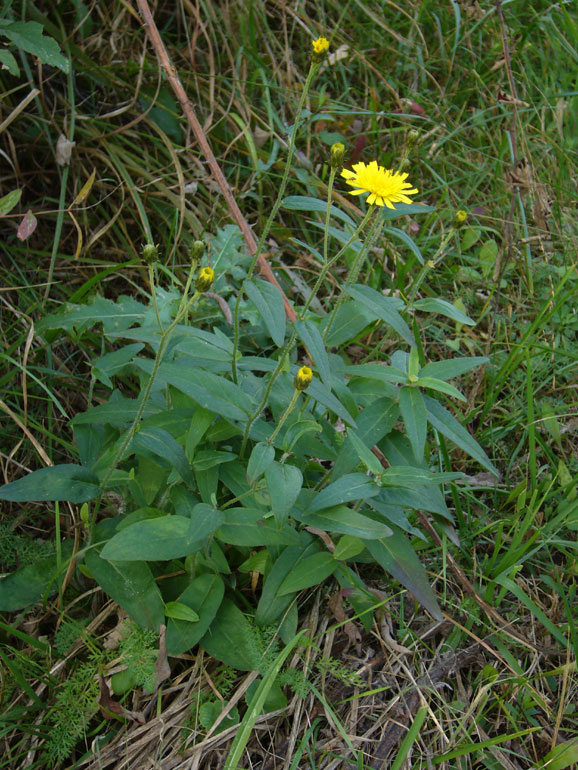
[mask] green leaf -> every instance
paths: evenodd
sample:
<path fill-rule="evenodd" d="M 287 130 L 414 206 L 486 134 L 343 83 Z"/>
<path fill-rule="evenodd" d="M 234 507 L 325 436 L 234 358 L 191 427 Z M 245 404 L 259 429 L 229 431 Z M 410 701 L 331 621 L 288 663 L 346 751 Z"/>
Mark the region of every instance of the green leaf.
<path fill-rule="evenodd" d="M 126 611 L 135 622 L 144 628 L 148 628 L 158 633 L 165 619 L 164 603 L 149 566 L 143 562 L 131 562 L 123 561 L 119 563 L 103 559 L 95 550 L 91 549 L 85 555 L 85 563 L 92 576 L 106 593 Z"/>
<path fill-rule="evenodd" d="M 207 730 L 211 729 L 225 708 L 225 703 L 219 701 L 206 701 L 201 704 L 198 711 L 199 721 L 203 727 Z M 229 709 L 226 716 L 220 721 L 218 726 L 212 732 L 213 735 L 217 735 L 227 729 L 238 725 L 240 720 L 240 715 L 237 706 Z"/>
<path fill-rule="evenodd" d="M 314 197 L 294 195 L 286 197 L 282 201 L 282 206 L 286 209 L 298 211 L 313 211 L 322 213 L 325 216 L 327 212 L 327 202 Z M 332 203 L 330 211 L 330 215 L 348 224 L 355 228 L 356 225 L 349 215 L 342 211 Z"/>
<path fill-rule="evenodd" d="M 247 467 L 247 482 L 251 485 L 264 473 L 274 460 L 275 455 L 275 451 L 273 447 L 265 442 L 260 442 L 254 446 Z"/>
<path fill-rule="evenodd" d="M 272 519 L 263 520 L 264 512 L 258 509 L 232 508 L 224 512 L 225 521 L 215 534 L 219 540 L 230 545 L 252 547 L 267 545 L 297 545 L 300 541 L 298 533 L 290 526 L 279 527 Z"/>
<path fill-rule="evenodd" d="M 48 467 L 33 472 L 15 481 L 0 487 L 0 499 L 16 502 L 41 501 L 66 501 L 77 504 L 89 501 L 100 496 L 101 490 L 97 477 L 89 470 L 79 465 L 71 464 L 64 464 L 56 466 Z"/>
<path fill-rule="evenodd" d="M 409 487 L 422 486 L 429 483 L 434 484 L 439 484 L 463 478 L 463 473 L 445 472 L 431 472 L 421 467 L 416 467 L 408 465 L 397 465 L 385 469 L 381 475 L 381 482 L 384 486 L 401 487 Z"/>
<path fill-rule="evenodd" d="M 165 613 L 166 617 L 191 623 L 195 623 L 199 621 L 199 616 L 195 611 L 185 604 L 179 601 L 173 601 L 165 603 Z"/>
<path fill-rule="evenodd" d="M 17 62 L 15 58 L 12 53 L 5 49 L 0 49 L 0 63 L 3 69 L 7 69 L 10 74 L 15 76 L 19 76 L 20 72 Z M 0 199 L 0 208 L 3 202 Z M 4 214 L 0 214 L 1 217 Z"/>
<path fill-rule="evenodd" d="M 152 454 L 163 466 L 174 468 L 189 488 L 195 489 L 195 479 L 191 468 L 183 449 L 170 433 L 160 428 L 148 427 L 142 427 L 135 435 L 131 443 L 131 449 L 137 453 L 140 452 Z"/>
<path fill-rule="evenodd" d="M 77 415 L 72 419 L 70 424 L 73 426 L 85 424 L 98 424 L 125 425 L 133 422 L 138 412 L 140 405 L 139 400 L 126 398 L 121 396 L 102 404 L 100 404 L 84 412 Z M 163 411 L 163 407 L 160 406 L 153 401 L 149 400 L 145 406 L 143 417 L 145 418 Z"/>
<path fill-rule="evenodd" d="M 425 260 L 424 259 L 420 249 L 412 238 L 404 231 L 400 229 L 391 227 L 386 227 L 384 230 L 385 234 L 392 235 L 403 242 L 408 249 L 416 256 L 419 262 L 423 265 Z"/>
<path fill-rule="evenodd" d="M 285 549 L 274 563 L 269 573 L 265 578 L 255 617 L 258 626 L 268 626 L 275 622 L 285 611 L 293 599 L 289 594 L 279 598 L 277 594 L 279 587 L 285 578 L 299 561 L 320 550 L 318 543 L 312 540 L 307 546 L 292 546 Z"/>
<path fill-rule="evenodd" d="M 333 555 L 335 560 L 342 561 L 353 558 L 361 553 L 365 548 L 364 542 L 358 537 L 350 535 L 343 535 L 337 543 Z M 386 537 L 390 535 L 391 531 L 391 530 L 385 535 L 381 535 L 381 537 Z"/>
<path fill-rule="evenodd" d="M 283 450 L 287 452 L 292 452 L 293 448 L 299 441 L 301 437 L 309 433 L 318 433 L 322 432 L 322 429 L 318 422 L 310 419 L 302 419 L 294 423 L 288 427 L 283 437 L 282 446 Z"/>
<path fill-rule="evenodd" d="M 474 326 L 476 322 L 452 304 L 444 300 L 436 298 L 424 298 L 414 301 L 413 306 L 415 309 L 430 313 L 437 313 L 463 324 Z"/>
<path fill-rule="evenodd" d="M 115 376 L 131 363 L 133 359 L 144 347 L 144 343 L 133 343 L 125 346 L 119 349 L 104 355 L 92 361 L 92 368 L 95 377 L 108 387 L 112 387 L 112 383 L 111 378 Z"/>
<path fill-rule="evenodd" d="M 333 469 L 334 476 L 339 477 L 355 468 L 361 459 L 373 472 L 377 471 L 377 464 L 383 470 L 377 458 L 371 453 L 375 460 L 375 464 L 368 454 L 372 447 L 391 431 L 399 415 L 399 406 L 397 402 L 387 398 L 374 398 L 357 417 L 357 428 L 353 440 L 353 432 L 350 428 L 347 433 L 347 438 L 341 448 Z M 363 457 L 361 448 L 354 445 L 356 440 L 364 445 L 366 451 Z"/>
<path fill-rule="evenodd" d="M 272 509 L 277 523 L 281 524 L 286 521 L 302 488 L 303 480 L 302 472 L 296 467 L 292 465 L 274 462 L 265 470 L 265 477 L 270 497 Z"/>
<path fill-rule="evenodd" d="M 338 416 L 349 426 L 356 427 L 356 423 L 347 410 L 341 403 L 325 386 L 320 380 L 314 378 L 307 390 L 307 394 Z M 293 375 L 297 373 L 297 367 L 293 367 Z"/>
<path fill-rule="evenodd" d="M 42 63 L 59 68 L 66 73 L 69 73 L 70 66 L 69 62 L 61 53 L 58 45 L 54 39 L 43 36 L 43 26 L 36 22 L 11 22 L 3 18 L 0 22 L 0 35 L 6 37 L 19 48 L 37 57 Z"/>
<path fill-rule="evenodd" d="M 478 241 L 481 235 L 481 231 L 477 229 L 471 228 L 466 228 L 463 232 L 461 243 L 461 247 L 462 251 L 466 251 L 473 245 Z"/>
<path fill-rule="evenodd" d="M 326 344 L 329 348 L 338 347 L 354 338 L 359 334 L 370 324 L 375 321 L 375 314 L 371 312 L 362 304 L 355 301 L 343 302 L 338 309 L 326 339 Z M 325 328 L 331 317 L 329 314 L 326 319 L 322 323 L 323 328 Z"/>
<path fill-rule="evenodd" d="M 392 525 L 393 533 L 390 537 L 377 540 L 369 540 L 365 541 L 366 548 L 377 562 L 390 574 L 412 593 L 415 598 L 425 607 L 436 620 L 442 620 L 443 617 L 435 596 L 429 584 L 424 568 L 419 560 L 408 539 L 398 528 Z"/>
<path fill-rule="evenodd" d="M 244 281 L 243 285 L 246 293 L 250 300 L 255 304 L 268 331 L 272 339 L 278 347 L 282 347 L 284 343 L 286 324 L 286 316 L 281 292 L 277 287 L 269 282 L 258 279 Z"/>
<path fill-rule="evenodd" d="M 230 599 L 225 598 L 222 603 L 210 627 L 200 641 L 201 647 L 210 655 L 236 669 L 244 671 L 252 670 L 258 667 L 260 657 L 255 648 L 254 633 L 249 621 Z"/>
<path fill-rule="evenodd" d="M 435 211 L 435 207 L 414 203 L 410 204 L 402 203 L 395 203 L 395 209 L 391 209 L 384 207 L 381 208 L 380 214 L 385 220 L 389 220 L 403 216 L 408 215 L 428 213 Z"/>
<path fill-rule="evenodd" d="M 296 513 L 296 518 L 307 525 L 316 527 L 331 532 L 335 532 L 365 539 L 375 539 L 387 537 L 392 533 L 388 526 L 365 515 L 342 505 L 312 513 L 308 512 L 302 513 Z"/>
<path fill-rule="evenodd" d="M 201 502 L 193 508 L 191 518 L 175 515 L 143 520 L 119 531 L 107 542 L 102 551 L 102 558 L 115 561 L 166 561 L 187 556 L 201 549 L 206 538 L 220 527 L 223 520 L 223 514 L 211 506 Z"/>
<path fill-rule="evenodd" d="M 203 450 L 196 453 L 192 464 L 196 472 L 199 471 L 205 471 L 222 464 L 230 462 L 238 458 L 235 453 L 216 450 Z"/>
<path fill-rule="evenodd" d="M 55 555 L 32 564 L 26 565 L 7 575 L 0 577 L 0 612 L 12 612 L 22 609 L 43 599 L 45 595 L 50 596 L 58 591 L 58 585 L 64 577 L 64 572 L 58 577 L 56 568 L 57 564 Z M 68 559 L 72 551 L 72 541 L 63 541 L 62 557 Z"/>
<path fill-rule="evenodd" d="M 109 300 L 102 297 L 96 297 L 91 303 L 84 305 L 69 305 L 65 311 L 44 317 L 37 326 L 37 331 L 41 333 L 48 329 L 58 329 L 83 331 L 88 328 L 92 328 L 96 323 L 102 322 L 105 333 L 117 333 L 142 320 L 146 312 L 146 307 L 131 297 L 121 296 L 115 301 Z"/>
<path fill-rule="evenodd" d="M 0 217 L 3 217 L 9 214 L 19 202 L 22 194 L 22 189 L 14 189 L 6 195 L 0 198 Z M 0 52 L 12 56 L 7 51 Z"/>
<path fill-rule="evenodd" d="M 427 396 L 423 396 L 425 401 L 428 414 L 428 420 L 433 427 L 445 436 L 451 440 L 459 447 L 492 473 L 498 477 L 498 472 L 478 443 L 471 436 L 465 428 L 440 404 L 435 400 Z"/>
<path fill-rule="evenodd" d="M 383 321 L 393 328 L 411 346 L 415 345 L 414 337 L 409 327 L 398 312 L 399 309 L 405 309 L 405 304 L 402 300 L 395 297 L 385 297 L 378 291 L 366 285 L 359 284 L 352 287 L 344 287 L 344 290 L 357 301 L 362 303 L 373 316 Z"/>
<path fill-rule="evenodd" d="M 310 513 L 335 506 L 342 503 L 362 500 L 379 494 L 379 487 L 371 480 L 363 474 L 357 473 L 347 474 L 336 481 L 330 484 L 314 496 L 306 510 Z"/>
<path fill-rule="evenodd" d="M 467 402 L 467 400 L 460 391 L 451 384 L 438 379 L 429 377 L 420 377 L 418 379 L 418 383 L 419 387 L 428 388 L 445 394 L 463 402 Z"/>
<path fill-rule="evenodd" d="M 578 766 L 578 737 L 561 743 L 557 745 L 542 758 L 542 766 L 543 770 L 564 770 L 569 767 L 574 766 Z"/>
<path fill-rule="evenodd" d="M 345 367 L 345 372 L 352 376 L 368 378 L 388 383 L 403 384 L 407 384 L 408 380 L 407 373 L 395 367 L 386 365 L 376 364 L 361 364 Z"/>
<path fill-rule="evenodd" d="M 367 447 L 355 433 L 354 431 L 350 430 L 347 435 L 349 440 L 353 446 L 356 453 L 363 464 L 376 476 L 380 475 L 384 470 L 379 460 L 373 453 L 369 447 Z"/>
<path fill-rule="evenodd" d="M 419 371 L 419 376 L 434 378 L 442 380 L 447 380 L 455 378 L 472 369 L 490 362 L 487 357 L 464 357 L 445 360 L 446 361 L 432 362 L 427 364 Z"/>
<path fill-rule="evenodd" d="M 400 389 L 400 399 L 399 404 L 402 417 L 408 436 L 412 446 L 415 458 L 419 462 L 423 460 L 427 429 L 427 413 L 423 397 L 418 388 L 410 386 L 405 386 Z"/>
<path fill-rule="evenodd" d="M 168 620 L 166 637 L 167 651 L 168 655 L 179 655 L 188 651 L 205 635 L 217 613 L 223 599 L 225 587 L 222 579 L 216 574 L 203 574 L 191 582 L 178 598 L 178 602 L 193 611 L 199 619 L 195 624 L 172 617 Z"/>
<path fill-rule="evenodd" d="M 329 361 L 324 341 L 316 324 L 312 320 L 306 321 L 294 321 L 294 327 L 299 338 L 308 351 L 312 358 L 316 369 L 327 388 L 331 389 L 332 383 Z"/>
<path fill-rule="evenodd" d="M 300 591 L 309 587 L 319 585 L 334 572 L 338 564 L 331 553 L 324 551 L 310 556 L 302 560 L 291 570 L 278 589 L 277 595 L 282 596 Z"/>

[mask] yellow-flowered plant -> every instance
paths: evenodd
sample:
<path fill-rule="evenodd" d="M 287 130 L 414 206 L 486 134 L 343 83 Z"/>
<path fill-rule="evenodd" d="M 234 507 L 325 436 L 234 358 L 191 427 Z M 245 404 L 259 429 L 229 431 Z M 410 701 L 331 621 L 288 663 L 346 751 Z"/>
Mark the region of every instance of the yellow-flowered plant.
<path fill-rule="evenodd" d="M 353 170 L 343 169 L 340 175 L 347 180 L 347 184 L 358 189 L 348 191 L 353 195 L 360 195 L 364 193 L 369 193 L 367 201 L 370 205 L 385 206 L 391 209 L 395 209 L 395 203 L 411 203 L 410 195 L 418 194 L 418 190 L 406 181 L 408 174 L 386 169 L 379 165 L 375 160 L 367 164 L 360 162 L 353 165 Z"/>

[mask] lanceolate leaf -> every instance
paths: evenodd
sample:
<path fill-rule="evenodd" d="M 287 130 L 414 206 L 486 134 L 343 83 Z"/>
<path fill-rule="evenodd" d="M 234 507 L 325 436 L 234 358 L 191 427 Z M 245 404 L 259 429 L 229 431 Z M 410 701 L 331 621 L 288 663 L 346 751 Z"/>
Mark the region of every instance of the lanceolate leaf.
<path fill-rule="evenodd" d="M 371 540 L 365 541 L 366 548 L 381 566 L 411 592 L 418 601 L 438 620 L 442 620 L 442 614 L 434 594 L 429 584 L 425 571 L 407 537 L 396 527 L 392 525 L 393 532 L 392 536 L 378 540 Z"/>
<path fill-rule="evenodd" d="M 300 339 L 309 352 L 313 359 L 314 365 L 322 380 L 327 387 L 331 389 L 331 375 L 328 357 L 325 344 L 316 324 L 311 321 L 295 321 L 294 326 Z"/>
<path fill-rule="evenodd" d="M 41 501 L 66 501 L 78 504 L 94 499 L 100 495 L 101 491 L 97 477 L 90 471 L 82 466 L 71 464 L 64 464 L 45 468 L 35 471 L 15 481 L 0 487 L 0 499 L 8 500 L 14 502 Z"/>
<path fill-rule="evenodd" d="M 348 294 L 361 303 L 377 318 L 381 319 L 397 331 L 403 339 L 411 345 L 416 345 L 412 332 L 397 310 L 404 308 L 405 304 L 402 300 L 392 297 L 385 297 L 379 292 L 365 285 L 359 284 L 353 287 L 346 287 L 345 290 Z"/>
<path fill-rule="evenodd" d="M 289 573 L 282 583 L 278 590 L 278 596 L 282 596 L 299 591 L 312 586 L 318 585 L 333 573 L 339 564 L 333 557 L 331 553 L 324 551 L 310 556 L 304 559 L 296 565 Z"/>
<path fill-rule="evenodd" d="M 286 324 L 286 316 L 281 293 L 279 289 L 271 283 L 257 279 L 250 281 L 245 281 L 243 285 L 246 293 L 249 298 L 256 306 L 273 340 L 278 347 L 282 346 L 284 341 Z"/>
<path fill-rule="evenodd" d="M 427 428 L 427 414 L 425 405 L 422 394 L 417 387 L 411 386 L 405 386 L 400 389 L 400 399 L 399 404 L 401 413 L 406 430 L 413 449 L 414 455 L 417 461 L 421 462 L 423 459 Z"/>
<path fill-rule="evenodd" d="M 270 496 L 272 509 L 277 523 L 281 524 L 285 522 L 301 490 L 303 482 L 303 473 L 296 467 L 291 465 L 274 462 L 265 470 L 265 477 Z"/>
<path fill-rule="evenodd" d="M 178 655 L 188 651 L 204 636 L 211 624 L 218 610 L 224 595 L 224 584 L 221 578 L 216 574 L 205 573 L 193 581 L 178 598 L 179 602 L 187 606 L 198 615 L 199 619 L 195 624 L 172 618 L 168 620 L 166 639 L 168 655 Z"/>
<path fill-rule="evenodd" d="M 195 488 L 195 479 L 183 449 L 170 433 L 160 428 L 146 427 L 137 432 L 132 441 L 132 449 L 137 452 L 142 451 L 152 454 L 160 460 L 160 464 L 175 468 L 185 483 L 191 488 Z"/>
<path fill-rule="evenodd" d="M 497 471 L 481 447 L 462 425 L 440 404 L 435 400 L 426 396 L 424 398 L 428 414 L 428 420 L 433 427 L 453 442 L 493 474 L 498 475 Z"/>
<path fill-rule="evenodd" d="M 356 473 L 352 474 L 348 474 L 330 484 L 317 494 L 313 498 L 306 511 L 311 513 L 343 503 L 366 499 L 379 494 L 379 487 L 366 476 L 363 474 Z"/>

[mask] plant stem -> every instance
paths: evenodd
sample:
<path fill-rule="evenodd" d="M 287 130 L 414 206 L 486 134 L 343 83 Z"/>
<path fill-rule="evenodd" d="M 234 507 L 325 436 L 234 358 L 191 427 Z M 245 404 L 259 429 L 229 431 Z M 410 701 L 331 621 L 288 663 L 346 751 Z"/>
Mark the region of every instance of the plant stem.
<path fill-rule="evenodd" d="M 271 445 L 277 436 L 284 423 L 293 409 L 296 403 L 299 396 L 300 392 L 299 390 L 295 389 L 290 402 L 282 416 L 280 418 L 276 427 L 274 431 L 271 435 L 267 440 L 267 444 Z"/>

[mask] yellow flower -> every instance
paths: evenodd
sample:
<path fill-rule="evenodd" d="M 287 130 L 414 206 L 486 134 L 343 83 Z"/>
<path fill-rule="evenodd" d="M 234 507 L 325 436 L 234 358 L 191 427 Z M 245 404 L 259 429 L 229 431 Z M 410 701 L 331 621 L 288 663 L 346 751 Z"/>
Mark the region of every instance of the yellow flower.
<path fill-rule="evenodd" d="M 312 42 L 314 54 L 318 55 L 322 55 L 326 53 L 329 48 L 329 41 L 324 37 L 320 37 Z"/>
<path fill-rule="evenodd" d="M 199 272 L 196 280 L 195 287 L 198 292 L 206 292 L 211 287 L 213 280 L 214 276 L 214 272 L 212 268 L 208 267 L 202 267 Z"/>
<path fill-rule="evenodd" d="M 294 386 L 296 390 L 300 391 L 304 391 L 308 388 L 312 381 L 313 377 L 313 373 L 311 369 L 306 366 L 302 366 L 299 370 L 294 380 Z"/>
<path fill-rule="evenodd" d="M 391 209 L 395 209 L 394 203 L 412 203 L 408 196 L 418 193 L 418 190 L 405 181 L 408 175 L 407 173 L 401 173 L 386 169 L 378 165 L 376 160 L 367 165 L 362 162 L 355 164 L 352 171 L 347 169 L 342 170 L 341 176 L 345 178 L 348 184 L 359 189 L 349 191 L 353 196 L 368 192 L 367 202 L 371 205 L 386 206 Z"/>

